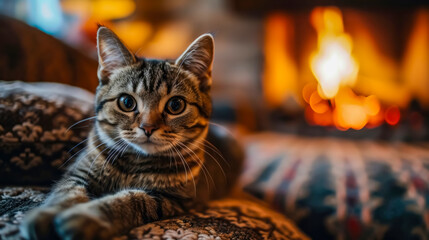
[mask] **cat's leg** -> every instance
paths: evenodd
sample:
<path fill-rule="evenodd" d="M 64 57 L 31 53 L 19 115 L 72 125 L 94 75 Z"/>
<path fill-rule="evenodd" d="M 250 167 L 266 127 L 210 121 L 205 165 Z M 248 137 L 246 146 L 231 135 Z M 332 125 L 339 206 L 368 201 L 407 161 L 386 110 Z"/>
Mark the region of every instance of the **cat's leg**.
<path fill-rule="evenodd" d="M 134 227 L 163 218 L 176 215 L 184 211 L 184 207 L 182 204 L 183 199 L 175 199 L 158 194 L 156 195 L 150 195 L 144 191 L 140 190 L 124 190 L 115 194 L 85 203 L 77 205 L 59 214 L 55 219 L 55 227 L 60 236 L 65 239 L 110 239 L 114 236 L 126 233 Z"/>
<path fill-rule="evenodd" d="M 20 227 L 21 232 L 24 238 L 29 239 L 54 239 L 58 237 L 54 229 L 53 220 L 58 213 L 73 205 L 89 201 L 89 199 L 86 188 L 86 183 L 82 178 L 77 175 L 67 175 L 59 182 L 58 182 L 42 205 L 28 213 L 25 217 L 23 222 Z"/>

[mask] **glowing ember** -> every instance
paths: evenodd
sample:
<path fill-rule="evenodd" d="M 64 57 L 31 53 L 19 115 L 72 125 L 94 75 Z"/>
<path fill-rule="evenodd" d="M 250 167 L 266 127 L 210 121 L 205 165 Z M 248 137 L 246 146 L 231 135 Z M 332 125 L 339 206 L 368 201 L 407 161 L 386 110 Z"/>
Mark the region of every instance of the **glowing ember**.
<path fill-rule="evenodd" d="M 313 90 L 310 97 L 304 97 L 304 100 L 309 104 L 307 108 L 306 117 L 310 123 L 323 126 L 334 125 L 341 130 L 346 130 L 350 128 L 358 130 L 366 126 L 371 127 L 378 126 L 383 122 L 384 118 L 381 112 L 381 107 L 377 98 L 373 95 L 366 97 L 356 95 L 350 88 L 342 88 L 333 99 L 328 100 L 322 98 L 316 90 Z M 304 87 L 307 91 L 312 89 L 311 84 Z M 303 97 L 307 93 L 303 90 Z"/>
<path fill-rule="evenodd" d="M 385 119 L 387 123 L 391 125 L 395 125 L 399 122 L 400 118 L 400 112 L 397 106 L 392 106 L 388 108 L 385 113 Z"/>
<path fill-rule="evenodd" d="M 380 110 L 380 104 L 375 96 L 364 97 L 355 95 L 352 90 L 348 89 L 340 92 L 335 98 L 336 106 L 334 110 L 334 121 L 337 127 L 344 129 L 352 128 L 358 130 L 363 128 L 369 121 L 373 117 L 377 115 Z"/>

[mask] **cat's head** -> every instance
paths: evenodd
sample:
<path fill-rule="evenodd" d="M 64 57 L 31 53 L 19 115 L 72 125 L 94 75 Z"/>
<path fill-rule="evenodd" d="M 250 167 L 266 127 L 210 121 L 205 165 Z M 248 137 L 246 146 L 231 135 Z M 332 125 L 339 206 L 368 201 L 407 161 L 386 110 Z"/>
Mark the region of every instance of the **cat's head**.
<path fill-rule="evenodd" d="M 112 31 L 105 27 L 99 27 L 97 35 L 99 68 L 98 70 L 99 84 L 96 95 L 96 111 L 97 117 L 96 130 L 101 141 L 110 147 L 117 148 L 129 148 L 145 154 L 168 154 L 189 146 L 188 144 L 199 145 L 206 135 L 212 106 L 210 97 L 211 73 L 214 50 L 214 41 L 211 35 L 205 34 L 196 39 L 176 61 L 152 60 L 137 57 L 130 51 Z"/>

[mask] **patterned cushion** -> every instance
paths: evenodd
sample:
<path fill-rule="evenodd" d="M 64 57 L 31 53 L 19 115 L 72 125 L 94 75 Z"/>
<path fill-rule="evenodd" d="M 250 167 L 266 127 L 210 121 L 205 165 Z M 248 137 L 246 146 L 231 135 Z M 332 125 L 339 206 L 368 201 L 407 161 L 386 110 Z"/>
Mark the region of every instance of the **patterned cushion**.
<path fill-rule="evenodd" d="M 128 235 L 116 238 L 118 240 L 133 239 L 137 240 L 152 239 L 179 239 L 200 240 L 211 239 L 215 240 L 226 239 L 267 239 L 304 240 L 308 238 L 303 234 L 288 220 L 283 216 L 259 204 L 246 200 L 225 199 L 220 201 L 213 201 L 205 210 L 199 211 L 194 211 L 184 216 L 163 220 L 138 227 L 130 231 Z M 39 188 L 24 188 L 0 188 L 0 239 L 20 239 L 18 226 L 24 216 L 24 212 L 36 206 L 44 199 L 47 189 Z"/>
<path fill-rule="evenodd" d="M 74 147 L 87 137 L 88 128 L 88 121 L 71 128 L 70 127 L 80 120 L 93 116 L 93 94 L 78 88 L 56 83 L 42 83 L 4 82 L 0 81 L 0 176 L 0 184 L 49 184 L 61 175 L 60 167 L 63 166 L 64 161 L 79 151 L 84 144 Z"/>
<path fill-rule="evenodd" d="M 267 133 L 252 136 L 247 139 L 247 166 L 242 177 L 242 183 L 247 191 L 271 204 L 275 208 L 292 218 L 303 231 L 314 239 L 429 239 L 429 143 L 416 143 L 412 144 L 365 141 L 355 141 L 331 138 L 311 138 Z"/>

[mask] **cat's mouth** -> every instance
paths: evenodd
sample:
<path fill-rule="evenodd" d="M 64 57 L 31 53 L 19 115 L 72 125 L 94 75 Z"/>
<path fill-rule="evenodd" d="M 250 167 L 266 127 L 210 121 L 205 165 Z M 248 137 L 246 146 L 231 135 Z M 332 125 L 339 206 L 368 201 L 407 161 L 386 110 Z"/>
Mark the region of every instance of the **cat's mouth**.
<path fill-rule="evenodd" d="M 136 144 L 147 145 L 160 145 L 160 144 L 153 141 L 154 140 L 147 139 L 144 141 L 137 141 L 133 142 Z"/>
<path fill-rule="evenodd" d="M 150 139 L 146 139 L 144 140 L 138 141 L 134 141 L 130 142 L 131 144 L 137 151 L 142 152 L 146 154 L 154 154 L 165 151 L 165 148 L 169 145 L 165 145 L 165 143 Z"/>
<path fill-rule="evenodd" d="M 165 142 L 161 140 L 157 139 L 148 138 L 144 139 L 139 139 L 131 141 L 132 143 L 141 147 L 161 147 L 165 145 Z"/>

